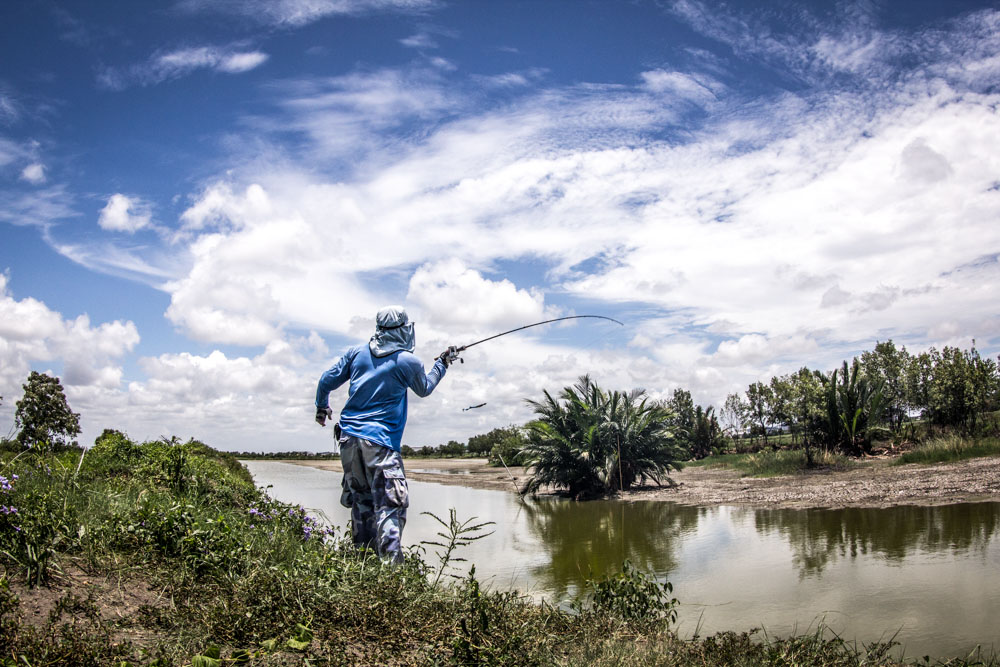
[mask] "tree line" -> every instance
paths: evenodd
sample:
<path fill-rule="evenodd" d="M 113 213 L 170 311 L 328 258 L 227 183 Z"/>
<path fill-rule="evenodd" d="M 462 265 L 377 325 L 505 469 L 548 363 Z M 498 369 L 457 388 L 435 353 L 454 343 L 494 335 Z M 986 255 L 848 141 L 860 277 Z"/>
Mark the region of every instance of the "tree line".
<path fill-rule="evenodd" d="M 402 447 L 404 456 L 488 456 L 492 464 L 532 466 L 534 470 L 528 491 L 554 485 L 578 496 L 616 492 L 646 481 L 661 483 L 681 462 L 722 453 L 784 447 L 803 448 L 809 466 L 820 448 L 854 456 L 872 453 L 873 442 L 914 440 L 916 427 L 948 429 L 970 437 L 998 430 L 997 419 L 986 417 L 1000 408 L 1000 374 L 996 360 L 985 358 L 974 348 L 946 347 L 913 354 L 889 340 L 828 372 L 806 368 L 750 384 L 745 392 L 728 395 L 720 410 L 695 404 L 689 391 L 677 388 L 667 400 L 653 400 L 642 390 L 606 391 L 586 376 L 555 396 L 544 390 L 542 400 L 529 399 L 536 417 L 523 426 L 509 425 L 469 438 L 467 445 L 454 440 L 436 447 Z M 58 379 L 32 371 L 16 409 L 17 447 L 72 447 L 79 432 L 79 415 L 70 410 Z M 249 458 L 312 457 L 303 451 L 261 454 L 245 453 Z"/>

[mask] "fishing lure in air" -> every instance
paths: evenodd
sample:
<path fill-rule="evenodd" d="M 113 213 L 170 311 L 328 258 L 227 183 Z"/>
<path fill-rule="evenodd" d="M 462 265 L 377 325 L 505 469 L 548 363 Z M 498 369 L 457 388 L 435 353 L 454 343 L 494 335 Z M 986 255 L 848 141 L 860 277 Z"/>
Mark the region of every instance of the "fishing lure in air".
<path fill-rule="evenodd" d="M 530 328 L 550 323 L 574 319 L 591 318 L 602 319 L 610 321 L 622 326 L 625 325 L 621 322 L 609 317 L 597 315 L 577 315 L 551 319 L 530 324 L 519 327 L 503 332 L 494 335 L 466 345 L 458 347 L 453 346 L 445 353 L 452 362 L 457 358 L 460 362 L 465 363 L 458 355 L 467 349 L 480 344 L 503 336 Z"/>

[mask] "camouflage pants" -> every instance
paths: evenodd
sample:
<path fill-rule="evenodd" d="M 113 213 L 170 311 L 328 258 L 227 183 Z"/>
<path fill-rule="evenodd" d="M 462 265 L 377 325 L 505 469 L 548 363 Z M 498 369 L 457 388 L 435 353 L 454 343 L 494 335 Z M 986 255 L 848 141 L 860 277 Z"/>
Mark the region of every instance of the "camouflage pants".
<path fill-rule="evenodd" d="M 345 435 L 340 438 L 341 458 L 344 471 L 342 486 L 341 504 L 351 508 L 353 540 L 356 546 L 372 548 L 383 558 L 397 563 L 402 561 L 401 538 L 406 519 L 406 511 L 409 504 L 408 491 L 401 454 L 389 448 L 353 436 Z"/>

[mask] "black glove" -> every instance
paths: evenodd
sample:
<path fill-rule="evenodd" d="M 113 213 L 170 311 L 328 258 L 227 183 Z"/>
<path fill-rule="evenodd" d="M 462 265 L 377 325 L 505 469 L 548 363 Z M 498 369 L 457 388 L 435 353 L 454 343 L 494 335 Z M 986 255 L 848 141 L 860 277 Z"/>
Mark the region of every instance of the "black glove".
<path fill-rule="evenodd" d="M 326 420 L 332 416 L 332 409 L 328 408 L 317 408 L 315 419 L 317 423 L 321 426 L 325 426 Z"/>
<path fill-rule="evenodd" d="M 449 346 L 446 350 L 439 355 L 438 359 L 440 359 L 446 368 L 456 360 L 459 358 L 459 352 L 457 346 Z"/>

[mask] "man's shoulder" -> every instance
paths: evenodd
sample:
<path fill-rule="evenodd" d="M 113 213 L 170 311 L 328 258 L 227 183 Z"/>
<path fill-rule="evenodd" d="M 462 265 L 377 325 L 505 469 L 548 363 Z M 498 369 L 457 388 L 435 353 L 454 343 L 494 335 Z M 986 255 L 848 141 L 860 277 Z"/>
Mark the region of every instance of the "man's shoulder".
<path fill-rule="evenodd" d="M 401 365 L 421 367 L 423 365 L 419 358 L 412 352 L 405 350 L 400 350 L 396 355 L 396 362 Z"/>

